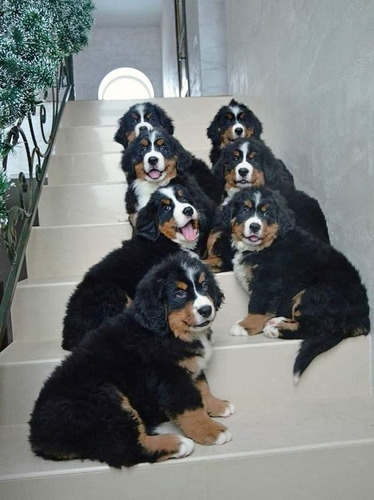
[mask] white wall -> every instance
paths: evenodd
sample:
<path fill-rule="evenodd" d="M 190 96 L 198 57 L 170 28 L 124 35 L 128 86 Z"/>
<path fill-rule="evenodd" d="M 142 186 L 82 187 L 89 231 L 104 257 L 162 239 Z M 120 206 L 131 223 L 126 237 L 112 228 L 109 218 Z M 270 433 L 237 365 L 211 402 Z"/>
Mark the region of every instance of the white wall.
<path fill-rule="evenodd" d="M 250 106 L 263 122 L 265 140 L 278 156 L 283 159 L 294 175 L 297 185 L 318 199 L 327 216 L 332 243 L 350 258 L 359 270 L 368 288 L 371 306 L 374 311 L 374 111 L 374 2 L 370 0 L 240 0 L 226 0 L 227 39 L 229 91 Z"/>
<path fill-rule="evenodd" d="M 98 88 L 103 77 L 110 71 L 119 67 L 133 67 L 145 73 L 151 81 L 155 92 L 155 97 L 162 97 L 163 93 L 162 82 L 162 59 L 161 36 L 160 28 L 148 26 L 136 28 L 122 27 L 94 27 L 91 34 L 90 43 L 83 51 L 74 56 L 74 68 L 77 99 L 97 99 Z"/>
<path fill-rule="evenodd" d="M 203 96 L 226 95 L 228 91 L 227 70 L 226 47 L 225 5 L 223 0 L 187 0 L 186 5 L 189 69 L 190 77 L 190 92 L 192 96 Z"/>
<path fill-rule="evenodd" d="M 162 64 L 163 86 L 163 97 L 175 97 L 179 96 L 179 84 L 177 60 L 177 51 L 175 27 L 175 21 L 174 0 L 163 0 L 162 7 L 161 27 L 162 39 Z"/>

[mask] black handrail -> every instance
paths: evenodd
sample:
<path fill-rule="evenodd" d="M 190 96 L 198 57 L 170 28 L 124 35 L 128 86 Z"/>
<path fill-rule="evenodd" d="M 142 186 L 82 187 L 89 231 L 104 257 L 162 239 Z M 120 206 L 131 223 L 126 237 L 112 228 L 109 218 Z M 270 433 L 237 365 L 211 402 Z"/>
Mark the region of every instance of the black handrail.
<path fill-rule="evenodd" d="M 62 61 L 54 85 L 50 90 L 52 109 L 52 121 L 50 134 L 47 139 L 44 131 L 47 116 L 45 103 L 50 94 L 46 92 L 44 101 L 40 103 L 32 113 L 28 113 L 25 118 L 21 120 L 10 129 L 7 136 L 7 143 L 13 147 L 17 145 L 23 146 L 26 153 L 28 177 L 21 171 L 18 180 L 19 204 L 11 207 L 8 213 L 8 224 L 1 236 L 11 262 L 10 270 L 8 274 L 0 307 L 0 345 L 3 345 L 3 340 L 8 325 L 10 310 L 24 260 L 26 248 L 35 219 L 42 190 L 46 178 L 49 160 L 56 134 L 66 101 L 74 99 L 74 89 L 72 65 L 72 58 L 71 56 Z M 35 116 L 39 110 L 41 134 L 44 145 L 38 144 L 35 132 L 35 126 L 31 116 Z M 3 160 L 3 170 L 7 170 L 10 153 Z M 31 138 L 30 143 L 25 130 L 26 125 Z M 18 225 L 22 220 L 22 228 Z"/>

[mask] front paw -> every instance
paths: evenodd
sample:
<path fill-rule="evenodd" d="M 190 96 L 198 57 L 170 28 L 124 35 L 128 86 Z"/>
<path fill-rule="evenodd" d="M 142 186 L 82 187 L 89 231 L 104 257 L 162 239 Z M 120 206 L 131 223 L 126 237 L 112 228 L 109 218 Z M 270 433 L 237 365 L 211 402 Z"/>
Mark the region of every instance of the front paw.
<path fill-rule="evenodd" d="M 231 434 L 225 426 L 211 419 L 208 415 L 205 410 L 197 409 L 198 410 L 187 411 L 183 414 L 179 415 L 175 420 L 177 424 L 183 431 L 185 435 L 199 444 L 208 445 L 220 445 L 232 440 Z"/>
<path fill-rule="evenodd" d="M 234 404 L 233 404 L 228 401 L 221 400 L 217 398 L 213 397 L 209 402 L 206 408 L 208 414 L 212 417 L 221 417 L 225 418 L 230 416 L 235 413 L 235 408 Z"/>
<path fill-rule="evenodd" d="M 230 335 L 235 336 L 248 336 L 248 334 L 247 330 L 240 325 L 240 321 L 237 321 L 232 327 L 230 331 Z"/>

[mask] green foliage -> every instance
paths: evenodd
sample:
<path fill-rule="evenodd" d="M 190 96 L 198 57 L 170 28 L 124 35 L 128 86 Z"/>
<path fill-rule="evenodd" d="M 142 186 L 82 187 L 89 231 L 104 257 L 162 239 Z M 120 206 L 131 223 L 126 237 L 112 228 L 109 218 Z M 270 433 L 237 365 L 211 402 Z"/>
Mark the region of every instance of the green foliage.
<path fill-rule="evenodd" d="M 21 119 L 34 107 L 38 100 L 38 94 L 53 84 L 57 69 L 62 58 L 80 50 L 88 43 L 88 35 L 93 22 L 93 2 L 89 0 L 0 0 L 0 132 Z"/>

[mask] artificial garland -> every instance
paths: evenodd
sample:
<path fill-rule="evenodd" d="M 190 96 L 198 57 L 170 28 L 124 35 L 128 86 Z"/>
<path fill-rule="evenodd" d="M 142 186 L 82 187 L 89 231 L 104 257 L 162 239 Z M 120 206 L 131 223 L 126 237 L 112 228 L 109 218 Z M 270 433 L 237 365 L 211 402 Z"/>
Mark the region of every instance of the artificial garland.
<path fill-rule="evenodd" d="M 5 158 L 14 147 L 8 140 L 8 132 L 13 125 L 21 123 L 23 119 L 40 101 L 40 94 L 53 85 L 60 62 L 65 57 L 82 49 L 88 42 L 89 32 L 92 26 L 94 5 L 93 0 L 0 0 L 0 159 Z M 13 212 L 7 211 L 6 203 L 12 183 L 4 170 L 0 168 L 0 234 L 8 229 L 9 218 Z M 16 217 L 20 217 L 17 211 Z"/>
<path fill-rule="evenodd" d="M 87 44 L 89 32 L 93 22 L 92 14 L 94 6 L 92 0 L 3 0 L 0 4 L 0 132 L 10 126 L 33 109 L 38 102 L 38 93 L 48 88 L 53 84 L 57 68 L 62 58 L 80 50 Z"/>

